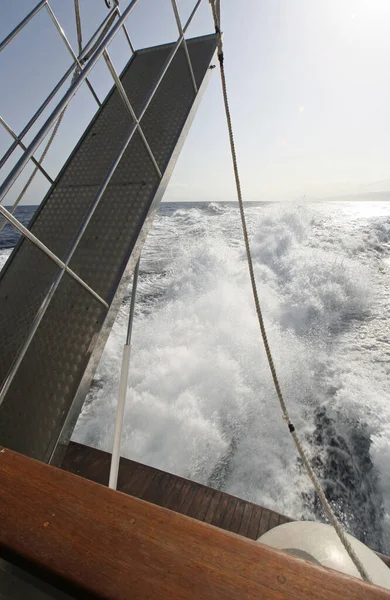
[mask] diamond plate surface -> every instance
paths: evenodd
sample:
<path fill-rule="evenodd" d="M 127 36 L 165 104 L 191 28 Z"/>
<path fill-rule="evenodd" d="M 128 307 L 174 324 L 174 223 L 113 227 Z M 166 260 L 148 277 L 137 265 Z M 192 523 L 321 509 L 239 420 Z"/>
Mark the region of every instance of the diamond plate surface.
<path fill-rule="evenodd" d="M 0 410 L 0 444 L 43 461 L 56 443 L 105 318 L 106 310 L 66 273 L 63 278 L 24 358 Z M 110 304 L 113 299 L 160 183 L 154 167 L 138 133 L 135 133 L 120 162 L 71 260 L 70 267 Z M 92 122 L 43 202 L 30 228 L 57 255 L 64 258 L 108 170 L 130 131 L 131 119 L 115 88 Z M 0 278 L 0 381 L 4 380 L 26 336 L 57 271 L 56 265 L 28 241 L 22 241 L 15 250 Z M 176 145 L 195 99 L 184 50 L 180 47 L 142 121 L 142 127 L 162 172 L 175 152 Z M 173 46 L 169 44 L 137 52 L 122 75 L 122 81 L 136 112 L 140 111 Z M 215 35 L 187 41 L 197 83 L 202 82 L 215 49 Z"/>

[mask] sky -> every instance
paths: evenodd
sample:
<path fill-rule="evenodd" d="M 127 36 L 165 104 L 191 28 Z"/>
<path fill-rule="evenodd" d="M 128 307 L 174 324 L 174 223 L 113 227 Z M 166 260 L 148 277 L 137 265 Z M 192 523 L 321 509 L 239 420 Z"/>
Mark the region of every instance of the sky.
<path fill-rule="evenodd" d="M 314 199 L 350 194 L 390 191 L 390 0 L 221 0 L 226 72 L 244 197 L 247 201 Z M 18 134 L 72 60 L 46 11 L 42 10 L 0 55 L 0 114 Z M 164 197 L 168 201 L 228 201 L 236 199 L 218 69 L 214 69 L 212 76 Z M 177 31 L 170 0 L 141 0 L 126 23 L 136 49 L 177 39 Z M 96 105 L 84 84 L 69 107 L 58 136 L 44 164 L 50 175 L 55 176 L 95 112 Z M 18 0 L 0 3 L 0 39 L 36 4 L 36 0 Z M 84 40 L 88 38 L 107 11 L 104 0 L 80 0 Z M 77 48 L 73 0 L 51 0 L 51 5 L 73 46 Z M 204 1 L 188 33 L 190 37 L 213 32 L 209 2 Z M 90 80 L 102 100 L 113 83 L 102 60 L 91 74 Z M 130 56 L 123 35 L 118 35 L 109 50 L 117 70 L 121 70 Z M 44 177 L 40 175 L 23 200 L 27 203 L 37 204 L 47 189 Z M 29 165 L 4 202 L 10 204 L 22 188 L 31 171 Z M 182 20 L 186 19 L 195 0 L 177 0 Z M 0 155 L 4 153 L 11 142 L 10 135 L 0 130 Z M 7 162 L 2 179 L 18 157 L 19 153 Z M 37 131 L 38 123 L 25 138 L 28 143 Z M 128 0 L 121 0 L 122 11 Z"/>

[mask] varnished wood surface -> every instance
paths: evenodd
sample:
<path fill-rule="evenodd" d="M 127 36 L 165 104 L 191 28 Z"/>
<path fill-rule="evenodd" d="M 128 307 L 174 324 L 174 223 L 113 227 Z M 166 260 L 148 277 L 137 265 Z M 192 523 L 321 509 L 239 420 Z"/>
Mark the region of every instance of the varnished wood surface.
<path fill-rule="evenodd" d="M 153 598 L 238 600 L 267 598 L 275 600 L 330 600 L 375 600 L 390 599 L 388 591 L 305 561 L 142 500 L 112 490 L 64 471 L 0 448 L 0 550 L 10 550 L 72 583 L 101 598 L 119 599 L 134 598 L 140 599 Z M 252 525 L 248 510 L 245 520 L 247 532 Z"/>
<path fill-rule="evenodd" d="M 136 462 L 121 457 L 118 484 L 118 489 L 123 492 L 180 513 L 254 540 L 258 539 L 262 534 L 278 525 L 291 521 L 289 517 L 208 487 Z M 76 443 L 70 442 L 62 467 L 68 471 L 104 485 L 108 484 L 110 462 L 111 454 Z M 379 554 L 383 561 L 390 567 L 390 557 Z"/>
<path fill-rule="evenodd" d="M 122 492 L 147 501 L 254 540 L 273 527 L 291 520 L 286 516 L 244 500 L 191 481 L 121 457 L 118 481 L 118 490 Z M 63 469 L 104 485 L 108 485 L 110 454 L 71 441 L 62 465 Z"/>

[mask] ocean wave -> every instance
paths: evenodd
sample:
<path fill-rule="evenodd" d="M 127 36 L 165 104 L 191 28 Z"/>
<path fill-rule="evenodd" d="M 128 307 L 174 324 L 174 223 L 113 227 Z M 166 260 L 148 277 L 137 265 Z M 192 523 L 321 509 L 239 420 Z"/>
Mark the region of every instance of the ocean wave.
<path fill-rule="evenodd" d="M 4 266 L 8 258 L 12 251 L 12 249 L 1 249 L 0 252 L 0 271 Z"/>
<path fill-rule="evenodd" d="M 249 281 L 237 207 L 227 206 L 213 219 L 206 208 L 179 208 L 168 219 L 162 213 L 144 251 L 148 310 L 142 311 L 147 296 L 141 291 L 134 334 L 128 405 L 124 424 L 123 455 L 227 491 L 298 518 L 316 518 L 320 516 L 309 479 L 302 470 L 278 406 L 260 338 Z M 328 481 L 334 479 L 331 495 L 337 512 L 352 533 L 365 540 L 370 529 L 370 541 L 381 548 L 390 509 L 382 499 L 389 475 L 381 461 L 386 423 L 390 423 L 390 413 L 383 401 L 389 387 L 376 359 L 381 349 L 363 351 L 360 337 L 364 323 L 366 342 L 379 345 L 371 327 L 378 322 L 378 264 L 368 255 L 357 252 L 373 222 L 350 223 L 345 219 L 342 228 L 330 209 L 320 210 L 314 206 L 270 206 L 248 208 L 247 212 L 257 283 L 276 366 L 296 426 L 329 491 Z M 99 368 L 99 374 L 77 426 L 75 439 L 110 451 L 127 306 L 125 305 L 114 327 Z M 152 279 L 158 270 L 149 269 L 157 256 L 165 265 L 156 297 L 152 292 Z M 353 506 L 353 486 L 364 486 L 365 492 Z M 359 444 L 362 449 L 360 458 L 354 457 Z M 360 427 L 361 439 L 356 437 L 356 427 Z M 286 485 L 286 473 L 294 484 Z M 322 443 L 318 432 L 322 426 Z M 356 519 L 350 515 L 356 508 Z"/>
<path fill-rule="evenodd" d="M 207 206 L 207 213 L 210 215 L 219 215 L 223 214 L 226 210 L 226 206 L 222 203 L 210 202 Z"/>

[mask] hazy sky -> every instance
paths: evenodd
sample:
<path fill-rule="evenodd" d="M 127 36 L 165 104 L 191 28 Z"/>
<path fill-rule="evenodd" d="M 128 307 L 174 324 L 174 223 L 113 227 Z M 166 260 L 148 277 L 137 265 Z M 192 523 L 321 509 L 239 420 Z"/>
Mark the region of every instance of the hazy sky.
<path fill-rule="evenodd" d="M 233 120 L 245 196 L 247 200 L 292 199 L 298 196 L 323 197 L 348 193 L 390 190 L 390 0 L 221 0 L 227 74 Z M 0 113 L 18 133 L 29 115 L 36 109 L 70 63 L 70 58 L 47 13 L 43 10 L 0 55 Z M 234 200 L 234 190 L 218 70 L 215 69 L 166 194 L 165 200 Z M 140 47 L 171 41 L 177 36 L 170 0 L 141 0 L 127 24 L 135 46 Z M 61 128 L 61 134 L 45 164 L 50 173 L 56 173 L 95 110 L 94 103 L 84 86 L 73 102 Z M 37 2 L 33 0 L 3 0 L 0 5 L 0 35 L 1 39 Z M 80 0 L 82 22 L 86 40 L 107 10 L 103 0 Z M 52 0 L 51 5 L 76 49 L 73 0 Z M 203 6 L 189 31 L 190 36 L 212 32 L 209 2 L 203 0 Z M 104 64 L 99 64 L 90 78 L 103 99 L 112 83 Z M 116 66 L 120 70 L 129 58 L 123 37 L 117 37 L 110 50 Z M 36 203 L 45 188 L 41 177 L 25 200 Z M 195 0 L 177 0 L 184 21 Z M 0 150 L 2 154 L 10 143 L 9 135 L 0 130 Z M 11 202 L 27 177 L 26 172 L 6 202 Z M 122 9 L 128 1 L 121 0 Z"/>

